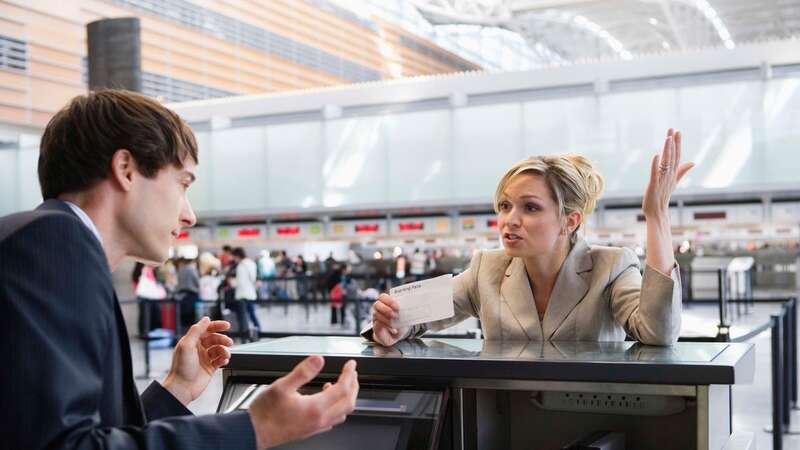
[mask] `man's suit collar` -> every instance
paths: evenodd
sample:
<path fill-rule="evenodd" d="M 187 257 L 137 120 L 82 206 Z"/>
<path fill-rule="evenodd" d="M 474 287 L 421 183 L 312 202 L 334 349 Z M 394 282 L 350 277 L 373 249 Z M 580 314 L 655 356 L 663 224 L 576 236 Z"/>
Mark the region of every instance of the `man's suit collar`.
<path fill-rule="evenodd" d="M 92 237 L 94 244 L 104 256 L 104 260 L 107 265 L 107 260 L 105 257 L 105 250 L 100 236 L 96 229 L 93 230 L 91 226 L 87 225 L 82 218 L 77 215 L 72 209 L 67 202 L 57 199 L 49 199 L 37 206 L 35 210 L 40 211 L 57 211 L 64 212 L 68 214 L 81 222 Z"/>
<path fill-rule="evenodd" d="M 36 207 L 36 210 L 55 210 L 65 212 L 77 218 L 78 217 L 72 210 L 66 202 L 56 199 L 50 199 L 45 201 Z"/>
<path fill-rule="evenodd" d="M 569 314 L 587 293 L 589 286 L 589 273 L 592 269 L 592 261 L 589 247 L 584 240 L 577 240 L 561 267 L 548 304 L 542 323 L 540 323 L 532 291 L 528 279 L 524 264 L 521 258 L 513 258 L 506 270 L 504 279 L 501 285 L 501 296 L 508 305 L 512 313 L 523 328 L 529 339 L 534 340 L 550 339 Z"/>

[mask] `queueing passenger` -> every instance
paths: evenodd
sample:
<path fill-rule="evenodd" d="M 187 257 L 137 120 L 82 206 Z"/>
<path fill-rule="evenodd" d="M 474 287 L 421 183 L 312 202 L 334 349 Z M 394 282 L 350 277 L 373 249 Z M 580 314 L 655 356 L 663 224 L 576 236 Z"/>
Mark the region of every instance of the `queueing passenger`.
<path fill-rule="evenodd" d="M 218 368 L 229 363 L 231 339 L 221 334 L 230 324 L 205 318 L 193 325 L 174 350 L 170 371 L 162 382 L 153 382 L 140 397 L 133 376 L 128 335 L 110 274 L 126 256 L 150 264 L 162 264 L 181 229 L 195 224 L 195 217 L 187 198 L 187 190 L 194 180 L 197 162 L 197 147 L 191 130 L 177 115 L 154 100 L 127 91 L 104 91 L 78 96 L 52 118 L 42 135 L 38 172 L 44 202 L 34 210 L 0 218 L 0 327 L 3 331 L 0 353 L 8 357 L 0 376 L 0 432 L 3 448 L 32 450 L 47 449 L 158 449 L 197 450 L 202 449 L 261 450 L 324 431 L 339 423 L 354 409 L 358 386 L 354 361 L 346 363 L 337 383 L 314 395 L 301 395 L 297 390 L 315 377 L 325 363 L 320 356 L 311 356 L 260 393 L 245 411 L 194 417 L 186 406 L 202 394 Z"/>
<path fill-rule="evenodd" d="M 194 260 L 183 258 L 177 260 L 177 275 L 176 298 L 180 303 L 180 323 L 182 331 L 188 329 L 197 319 L 195 316 L 195 308 L 199 298 L 198 294 L 200 277 Z"/>
<path fill-rule="evenodd" d="M 402 309 L 397 301 L 384 293 L 374 305 L 372 327 L 365 330 L 364 335 L 388 346 L 404 338 L 420 336 L 428 330 L 438 330 L 454 325 L 469 316 L 479 317 L 485 339 L 525 340 L 622 341 L 628 335 L 644 344 L 669 345 L 677 341 L 681 325 L 681 291 L 679 270 L 674 258 L 668 208 L 671 195 L 680 179 L 693 167 L 692 163 L 681 164 L 681 135 L 669 129 L 661 154 L 654 155 L 642 205 L 647 227 L 647 258 L 643 277 L 640 272 L 638 257 L 630 249 L 590 246 L 578 236 L 579 229 L 593 209 L 603 187 L 602 177 L 584 157 L 576 155 L 547 155 L 531 157 L 512 166 L 500 180 L 495 195 L 495 209 L 504 250 L 476 252 L 468 269 L 453 279 L 453 296 L 455 315 L 451 318 L 401 329 L 392 328 L 391 322 Z"/>
<path fill-rule="evenodd" d="M 229 245 L 223 245 L 219 258 L 221 262 L 223 272 L 229 270 L 233 262 L 232 247 Z"/>
<path fill-rule="evenodd" d="M 255 337 L 261 329 L 259 321 L 256 314 L 255 303 L 257 296 L 256 284 L 257 280 L 257 268 L 255 262 L 247 257 L 245 250 L 241 247 L 237 247 L 232 250 L 233 258 L 236 266 L 235 271 L 235 295 L 237 319 L 240 325 L 240 333 L 246 334 L 251 331 L 244 313 L 245 308 L 253 327 L 252 333 Z"/>
<path fill-rule="evenodd" d="M 427 255 L 418 248 L 414 252 L 411 257 L 410 270 L 410 274 L 417 280 L 421 279 L 424 274 L 425 276 L 428 260 Z"/>
<path fill-rule="evenodd" d="M 199 299 L 202 301 L 203 309 L 202 315 L 207 315 L 207 309 L 213 309 L 212 304 L 217 305 L 219 298 L 219 289 L 223 279 L 220 274 L 221 268 L 221 261 L 212 254 L 208 252 L 202 252 L 198 258 L 198 263 L 200 271 L 199 287 L 198 292 Z"/>

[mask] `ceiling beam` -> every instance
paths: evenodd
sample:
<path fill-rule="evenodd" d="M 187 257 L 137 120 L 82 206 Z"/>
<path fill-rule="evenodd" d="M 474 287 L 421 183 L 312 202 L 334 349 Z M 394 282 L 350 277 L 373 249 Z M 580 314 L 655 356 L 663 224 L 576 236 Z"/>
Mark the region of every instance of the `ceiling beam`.
<path fill-rule="evenodd" d="M 659 5 L 663 13 L 672 32 L 673 37 L 678 44 L 681 50 L 685 50 L 687 47 L 686 41 L 683 35 L 682 30 L 680 30 L 672 13 L 670 7 L 665 0 L 659 0 Z"/>

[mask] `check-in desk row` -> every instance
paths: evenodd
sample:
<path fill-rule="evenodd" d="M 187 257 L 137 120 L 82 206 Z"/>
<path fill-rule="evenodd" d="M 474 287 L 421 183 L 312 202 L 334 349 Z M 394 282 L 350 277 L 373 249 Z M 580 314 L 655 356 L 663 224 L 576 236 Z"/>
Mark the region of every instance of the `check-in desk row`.
<path fill-rule="evenodd" d="M 357 359 L 361 388 L 355 412 L 340 427 L 281 449 L 433 449 L 449 450 L 484 449 L 622 449 L 754 449 L 753 434 L 732 433 L 731 412 L 731 384 L 752 382 L 754 371 L 754 349 L 752 344 L 705 343 L 679 343 L 671 347 L 651 347 L 632 342 L 504 342 L 458 339 L 426 339 L 402 342 L 388 349 L 354 337 L 289 337 L 234 347 L 229 365 L 224 371 L 224 390 L 218 411 L 246 408 L 260 388 L 287 373 L 308 354 L 321 354 L 327 359 L 322 374 L 302 392 L 311 393 L 320 390 L 323 382 L 334 381 L 346 360 Z"/>

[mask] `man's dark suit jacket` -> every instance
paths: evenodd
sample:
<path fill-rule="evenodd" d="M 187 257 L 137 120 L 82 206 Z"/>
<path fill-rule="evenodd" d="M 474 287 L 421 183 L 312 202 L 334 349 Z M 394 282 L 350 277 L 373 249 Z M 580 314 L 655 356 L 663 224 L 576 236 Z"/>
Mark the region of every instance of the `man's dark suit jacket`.
<path fill-rule="evenodd" d="M 49 200 L 34 210 L 0 218 L 0 353 L 3 359 L 0 366 L 0 448 L 19 450 L 54 449 L 255 449 L 255 435 L 246 412 L 195 417 L 176 399 L 158 383 L 151 384 L 140 398 L 133 380 L 128 336 L 114 289 L 105 253 L 99 241 L 63 201 Z"/>

